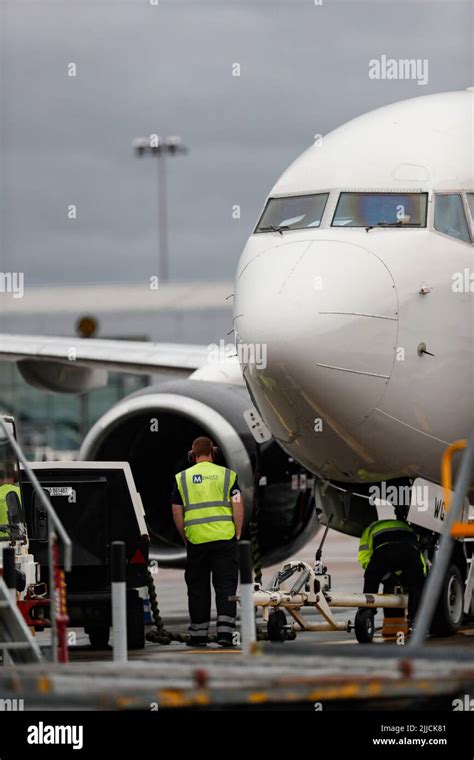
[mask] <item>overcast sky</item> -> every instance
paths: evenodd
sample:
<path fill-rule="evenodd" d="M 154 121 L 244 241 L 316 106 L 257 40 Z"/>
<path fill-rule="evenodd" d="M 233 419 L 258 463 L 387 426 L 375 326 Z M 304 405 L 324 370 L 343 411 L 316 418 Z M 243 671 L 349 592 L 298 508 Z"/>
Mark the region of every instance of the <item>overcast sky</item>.
<path fill-rule="evenodd" d="M 142 282 L 157 272 L 157 186 L 155 157 L 136 159 L 130 146 L 134 136 L 180 134 L 190 153 L 168 160 L 170 271 L 172 280 L 230 280 L 246 239 L 276 178 L 313 140 L 314 133 L 324 133 L 363 112 L 400 99 L 473 85 L 474 3 L 451 0 L 385 0 L 349 1 L 323 0 L 321 7 L 312 0 L 158 0 L 157 8 L 147 0 L 1 0 L 0 117 L 0 270 L 25 272 L 25 285 L 56 283 Z M 429 59 L 429 83 L 422 87 L 413 81 L 376 81 L 368 79 L 368 60 L 381 56 Z M 67 220 L 67 206 L 76 204 L 78 219 Z M 77 77 L 69 77 L 66 69 L 71 61 L 77 65 Z M 241 220 L 232 219 L 232 206 L 241 205 Z M 232 64 L 240 63 L 241 77 L 232 77 Z"/>

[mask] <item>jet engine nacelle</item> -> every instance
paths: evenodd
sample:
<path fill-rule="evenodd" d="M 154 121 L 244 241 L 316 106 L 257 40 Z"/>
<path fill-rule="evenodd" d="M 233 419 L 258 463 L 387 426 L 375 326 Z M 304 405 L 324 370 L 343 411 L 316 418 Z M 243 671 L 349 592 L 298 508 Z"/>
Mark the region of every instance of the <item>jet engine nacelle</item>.
<path fill-rule="evenodd" d="M 141 495 L 153 544 L 152 554 L 164 565 L 179 567 L 184 565 L 185 549 L 173 523 L 170 503 L 175 473 L 189 466 L 187 453 L 194 438 L 203 435 L 210 436 L 221 452 L 216 463 L 225 465 L 236 471 L 245 503 L 245 518 L 244 535 L 249 536 L 249 525 L 254 504 L 258 503 L 258 537 L 264 565 L 280 562 L 299 550 L 316 532 L 318 527 L 314 504 L 312 476 L 282 450 L 274 440 L 258 445 L 246 425 L 243 414 L 249 407 L 248 394 L 244 388 L 206 381 L 185 379 L 166 382 L 148 387 L 120 401 L 95 424 L 85 438 L 79 456 L 82 460 L 126 461 L 130 463 L 138 490 Z"/>

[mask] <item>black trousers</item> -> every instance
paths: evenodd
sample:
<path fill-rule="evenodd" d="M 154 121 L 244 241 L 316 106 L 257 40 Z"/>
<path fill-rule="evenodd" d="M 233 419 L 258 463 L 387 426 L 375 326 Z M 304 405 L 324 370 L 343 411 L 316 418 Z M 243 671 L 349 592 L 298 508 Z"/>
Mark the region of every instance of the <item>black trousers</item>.
<path fill-rule="evenodd" d="M 384 582 L 384 593 L 391 593 L 396 585 L 405 586 L 408 592 L 408 619 L 413 622 L 419 605 L 425 578 L 420 553 L 415 547 L 401 543 L 386 544 L 375 550 L 365 571 L 363 593 L 378 593 L 380 583 Z M 396 570 L 401 571 L 399 575 L 395 575 Z"/>
<path fill-rule="evenodd" d="M 211 579 L 215 590 L 217 614 L 217 634 L 218 640 L 233 642 L 233 635 L 235 631 L 236 601 L 229 601 L 229 596 L 235 596 L 237 591 L 239 567 L 237 538 L 227 540 L 215 541 L 199 544 L 188 543 L 185 576 L 188 594 L 191 640 L 197 642 L 207 641 L 211 610 Z"/>

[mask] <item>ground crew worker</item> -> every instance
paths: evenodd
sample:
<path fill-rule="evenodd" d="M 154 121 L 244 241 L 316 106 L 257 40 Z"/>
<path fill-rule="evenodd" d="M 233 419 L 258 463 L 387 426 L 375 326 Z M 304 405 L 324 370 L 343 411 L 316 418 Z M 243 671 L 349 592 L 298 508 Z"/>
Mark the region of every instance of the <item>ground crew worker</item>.
<path fill-rule="evenodd" d="M 216 597 L 217 619 L 217 643 L 228 648 L 234 644 L 236 601 L 229 601 L 229 596 L 236 596 L 238 580 L 238 545 L 243 523 L 243 502 L 236 473 L 230 469 L 215 464 L 217 449 L 208 437 L 198 437 L 193 443 L 187 459 L 194 465 L 176 475 L 176 483 L 172 497 L 172 509 L 174 522 L 187 548 L 185 579 L 187 584 L 190 621 L 190 638 L 187 643 L 191 646 L 207 646 L 211 610 L 211 575 Z"/>
<path fill-rule="evenodd" d="M 384 593 L 392 591 L 397 584 L 406 587 L 408 592 L 408 621 L 409 629 L 413 629 L 413 624 L 419 604 L 427 570 L 425 558 L 420 549 L 417 533 L 406 521 L 408 509 L 398 505 L 395 509 L 395 520 L 379 520 L 368 526 L 362 534 L 359 547 L 358 560 L 365 571 L 363 593 L 378 593 L 380 583 L 384 582 Z"/>
<path fill-rule="evenodd" d="M 0 476 L 0 541 L 11 540 L 10 532 L 4 529 L 2 531 L 2 526 L 9 526 L 9 514 L 7 500 L 8 494 L 12 492 L 16 493 L 19 500 L 21 503 L 21 495 L 20 488 L 16 483 L 15 474 L 12 467 L 7 464 L 5 471 Z"/>

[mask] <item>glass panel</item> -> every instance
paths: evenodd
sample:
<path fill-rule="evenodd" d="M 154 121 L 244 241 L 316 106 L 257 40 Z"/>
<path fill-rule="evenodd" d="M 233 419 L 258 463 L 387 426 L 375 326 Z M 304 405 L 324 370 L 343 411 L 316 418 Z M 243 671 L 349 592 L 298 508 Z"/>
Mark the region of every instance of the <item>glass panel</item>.
<path fill-rule="evenodd" d="M 15 363 L 0 362 L 0 395 L 3 405 L 3 410 L 17 419 L 21 425 L 19 432 L 20 443 L 27 459 L 31 461 L 39 461 L 45 458 L 49 460 L 58 458 L 75 459 L 82 442 L 81 428 L 88 429 L 120 399 L 144 387 L 149 384 L 148 377 L 143 375 L 137 376 L 110 372 L 108 386 L 87 393 L 87 404 L 80 404 L 78 396 L 71 394 L 49 393 L 39 390 L 26 383 L 21 376 Z"/>
<path fill-rule="evenodd" d="M 283 230 L 312 228 L 319 227 L 328 197 L 328 193 L 320 194 L 284 197 L 278 198 L 270 198 L 266 206 L 255 232 L 266 232 Z"/>
<path fill-rule="evenodd" d="M 471 217 L 474 223 L 474 193 L 467 193 L 467 198 L 470 211 Z"/>
<path fill-rule="evenodd" d="M 454 194 L 437 194 L 435 200 L 435 210 L 434 225 L 435 229 L 454 238 L 462 240 L 466 242 L 470 242 L 470 236 L 461 195 L 452 193 Z"/>
<path fill-rule="evenodd" d="M 332 226 L 362 227 L 373 226 L 395 226 L 426 227 L 427 194 L 423 193 L 366 193 L 344 192 L 340 194 Z"/>

